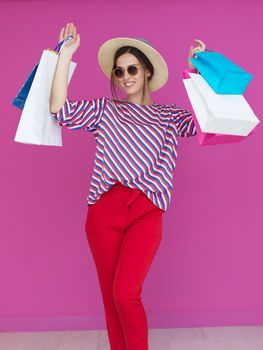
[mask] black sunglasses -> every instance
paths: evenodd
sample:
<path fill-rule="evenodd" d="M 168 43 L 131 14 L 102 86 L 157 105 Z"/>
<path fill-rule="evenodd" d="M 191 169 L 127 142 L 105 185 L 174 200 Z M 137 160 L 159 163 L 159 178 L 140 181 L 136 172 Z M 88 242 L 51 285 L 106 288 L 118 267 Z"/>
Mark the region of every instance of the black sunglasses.
<path fill-rule="evenodd" d="M 128 73 L 133 76 L 137 74 L 138 70 L 137 66 L 138 67 L 142 66 L 142 64 L 132 64 L 134 65 L 129 65 L 127 68 Z M 112 70 L 112 71 L 114 75 L 118 78 L 122 78 L 124 75 L 125 69 L 121 67 L 117 67 Z"/>

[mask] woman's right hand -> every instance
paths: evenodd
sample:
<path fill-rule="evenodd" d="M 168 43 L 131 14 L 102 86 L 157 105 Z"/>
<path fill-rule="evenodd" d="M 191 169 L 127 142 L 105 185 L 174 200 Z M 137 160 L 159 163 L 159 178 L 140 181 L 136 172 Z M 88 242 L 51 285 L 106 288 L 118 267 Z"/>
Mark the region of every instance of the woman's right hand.
<path fill-rule="evenodd" d="M 71 35 L 74 37 L 72 38 L 64 44 L 60 50 L 59 54 L 62 55 L 66 55 L 70 57 L 75 53 L 80 44 L 80 35 L 76 33 L 76 28 L 73 23 L 67 23 L 66 28 L 63 27 L 60 32 L 59 38 L 59 42 L 60 42 L 66 38 L 67 36 Z"/>

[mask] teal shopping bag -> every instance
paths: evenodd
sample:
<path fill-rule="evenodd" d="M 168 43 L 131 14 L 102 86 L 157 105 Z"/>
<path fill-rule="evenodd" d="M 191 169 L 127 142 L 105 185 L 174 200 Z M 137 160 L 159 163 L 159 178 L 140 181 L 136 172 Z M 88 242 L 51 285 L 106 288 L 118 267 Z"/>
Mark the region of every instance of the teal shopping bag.
<path fill-rule="evenodd" d="M 214 91 L 219 94 L 243 94 L 247 86 L 250 82 L 253 76 L 240 67 L 220 53 L 212 51 L 207 50 L 203 52 L 195 52 L 196 58 L 189 58 L 192 63 L 198 70 L 202 76 Z"/>

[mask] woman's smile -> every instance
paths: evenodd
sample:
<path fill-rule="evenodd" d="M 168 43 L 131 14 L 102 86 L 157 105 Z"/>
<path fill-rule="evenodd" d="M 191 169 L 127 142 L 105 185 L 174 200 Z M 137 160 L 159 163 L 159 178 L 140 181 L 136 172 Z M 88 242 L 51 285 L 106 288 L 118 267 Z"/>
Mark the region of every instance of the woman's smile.
<path fill-rule="evenodd" d="M 135 82 L 134 82 L 128 82 L 123 84 L 127 87 L 134 85 L 132 84 L 135 84 Z"/>

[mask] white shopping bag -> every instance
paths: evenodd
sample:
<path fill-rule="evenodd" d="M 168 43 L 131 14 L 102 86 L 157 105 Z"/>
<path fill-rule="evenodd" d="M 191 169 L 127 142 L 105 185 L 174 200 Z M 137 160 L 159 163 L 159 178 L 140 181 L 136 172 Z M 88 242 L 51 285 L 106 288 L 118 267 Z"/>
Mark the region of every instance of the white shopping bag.
<path fill-rule="evenodd" d="M 28 94 L 20 119 L 14 140 L 14 141 L 29 144 L 39 145 L 62 146 L 62 128 L 54 117 L 50 111 L 50 101 L 51 89 L 59 56 L 57 52 L 49 49 L 45 49 L 42 54 L 35 76 Z M 69 84 L 77 64 L 71 60 L 68 77 L 68 84 Z"/>
<path fill-rule="evenodd" d="M 202 76 L 201 74 L 189 73 L 191 79 L 183 79 L 184 85 L 202 132 L 209 133 L 213 133 L 230 135 L 247 136 L 256 126 L 260 121 L 256 116 L 251 108 L 245 99 L 243 95 L 221 94 L 217 94 L 210 86 Z"/>

